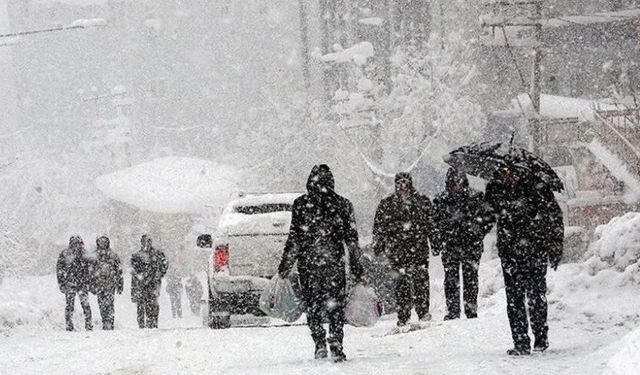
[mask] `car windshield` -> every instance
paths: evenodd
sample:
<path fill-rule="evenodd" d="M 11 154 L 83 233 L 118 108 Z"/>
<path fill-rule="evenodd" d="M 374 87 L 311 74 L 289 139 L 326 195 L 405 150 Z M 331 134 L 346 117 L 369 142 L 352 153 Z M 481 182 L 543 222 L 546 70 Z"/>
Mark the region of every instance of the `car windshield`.
<path fill-rule="evenodd" d="M 278 212 L 284 212 L 291 211 L 293 205 L 286 203 L 268 203 L 270 204 L 249 205 L 237 206 L 234 208 L 234 212 L 249 215 L 260 214 L 264 214 Z"/>

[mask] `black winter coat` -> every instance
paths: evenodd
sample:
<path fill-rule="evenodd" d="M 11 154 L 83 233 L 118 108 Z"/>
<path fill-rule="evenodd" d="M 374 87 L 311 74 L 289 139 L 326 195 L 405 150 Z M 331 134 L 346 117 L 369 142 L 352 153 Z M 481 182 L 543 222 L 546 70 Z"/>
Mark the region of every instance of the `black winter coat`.
<path fill-rule="evenodd" d="M 564 231 L 562 212 L 551 190 L 541 182 L 524 178 L 512 184 L 508 184 L 496 175 L 488 184 L 486 190 L 486 199 L 492 209 L 497 221 L 497 245 L 499 256 L 518 259 L 531 257 L 546 258 L 553 264 L 559 262 L 562 256 Z"/>
<path fill-rule="evenodd" d="M 460 190 L 454 192 L 451 181 L 447 181 L 447 189 L 434 198 L 434 221 L 437 228 L 435 238 L 432 244 L 436 253 L 442 251 L 444 256 L 450 255 L 464 259 L 470 259 L 479 260 L 483 250 L 483 239 L 491 229 L 495 221 L 491 209 L 485 201 L 484 194 L 469 187 L 466 176 L 459 175 L 463 183 Z"/>
<path fill-rule="evenodd" d="M 316 166 L 311 172 L 307 185 L 308 193 L 299 197 L 294 201 L 292 209 L 292 219 L 288 236 L 279 269 L 280 274 L 287 274 L 293 267 L 296 262 L 305 299 L 311 298 L 308 286 L 313 278 L 336 280 L 335 290 L 344 290 L 346 286 L 345 267 L 345 245 L 348 250 L 351 274 L 358 280 L 362 278 L 363 271 L 360 261 L 360 251 L 353 207 L 350 201 L 334 192 L 333 177 L 330 171 L 322 171 Z"/>
<path fill-rule="evenodd" d="M 76 248 L 67 248 L 61 252 L 57 261 L 56 268 L 57 279 L 60 290 L 64 293 L 82 291 L 89 292 L 92 288 L 92 277 L 93 263 L 90 259 L 86 257 L 84 249 Z"/>
<path fill-rule="evenodd" d="M 433 218 L 433 207 L 428 197 L 418 193 L 415 189 L 411 188 L 408 198 L 402 198 L 396 194 L 384 198 L 379 204 L 375 214 L 373 230 L 373 247 L 376 255 L 386 255 L 392 267 L 396 269 L 419 265 L 427 265 L 429 261 L 429 242 L 434 233 Z"/>
<path fill-rule="evenodd" d="M 98 249 L 97 251 L 98 257 L 94 269 L 94 289 L 95 293 L 121 293 L 123 289 L 123 273 L 120 258 L 112 249 L 108 248 L 106 249 Z"/>
<path fill-rule="evenodd" d="M 132 301 L 136 303 L 141 302 L 141 299 L 159 297 L 161 285 L 161 280 L 167 272 L 168 266 L 168 262 L 163 252 L 153 248 L 149 251 L 141 250 L 133 254 L 131 259 L 132 273 L 131 295 Z"/>

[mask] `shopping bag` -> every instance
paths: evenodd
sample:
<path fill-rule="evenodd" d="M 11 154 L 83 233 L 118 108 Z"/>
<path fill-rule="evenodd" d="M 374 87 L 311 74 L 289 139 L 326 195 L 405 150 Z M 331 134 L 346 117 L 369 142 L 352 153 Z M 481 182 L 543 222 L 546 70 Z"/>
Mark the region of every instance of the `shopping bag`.
<path fill-rule="evenodd" d="M 382 301 L 378 296 L 373 288 L 365 286 L 361 284 L 357 284 L 352 289 L 349 295 L 345 311 L 345 318 L 347 323 L 356 327 L 369 327 L 375 325 L 378 320 L 383 313 L 383 305 Z"/>
<path fill-rule="evenodd" d="M 259 308 L 266 314 L 271 317 L 278 318 L 290 323 L 298 320 L 305 311 L 305 306 L 301 299 L 297 296 L 289 279 L 282 279 L 278 274 L 271 279 L 270 285 L 262 292 L 259 301 Z"/>

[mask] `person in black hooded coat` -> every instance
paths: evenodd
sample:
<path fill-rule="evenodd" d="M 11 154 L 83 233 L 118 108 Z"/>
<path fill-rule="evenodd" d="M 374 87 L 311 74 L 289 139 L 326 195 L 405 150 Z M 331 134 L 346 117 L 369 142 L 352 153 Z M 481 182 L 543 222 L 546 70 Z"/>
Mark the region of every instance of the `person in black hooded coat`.
<path fill-rule="evenodd" d="M 137 319 L 139 328 L 158 328 L 159 305 L 158 300 L 161 288 L 161 282 L 167 271 L 168 267 L 168 263 L 165 254 L 161 251 L 153 247 L 151 238 L 146 234 L 141 237 L 141 249 L 132 255 L 131 260 L 132 275 L 131 290 L 131 297 L 133 302 L 137 304 Z"/>
<path fill-rule="evenodd" d="M 446 175 L 446 190 L 434 197 L 434 221 L 437 229 L 433 248 L 433 252 L 437 257 L 441 252 L 445 275 L 444 287 L 447 309 L 445 320 L 456 319 L 460 317 L 460 270 L 462 270 L 464 311 L 467 318 L 477 318 L 478 272 L 480 260 L 483 250 L 483 239 L 493 225 L 494 220 L 490 210 L 485 202 L 483 193 L 470 188 L 468 180 L 465 174 L 450 167 Z"/>
<path fill-rule="evenodd" d="M 88 294 L 92 287 L 93 279 L 92 281 L 93 263 L 86 255 L 84 243 L 80 236 L 71 236 L 69 242 L 69 247 L 62 251 L 57 261 L 56 268 L 57 279 L 60 291 L 65 294 L 66 304 L 65 312 L 66 330 L 70 332 L 74 330 L 73 318 L 75 299 L 77 293 L 85 318 L 85 330 L 93 330 L 91 309 L 88 298 Z"/>
<path fill-rule="evenodd" d="M 120 257 L 110 248 L 110 239 L 106 236 L 101 236 L 96 241 L 97 251 L 97 259 L 94 274 L 94 291 L 97 297 L 102 323 L 103 330 L 114 330 L 114 301 L 115 293 L 122 294 L 124 285 Z"/>
<path fill-rule="evenodd" d="M 486 198 L 497 218 L 497 246 L 502 265 L 507 302 L 507 313 L 515 347 L 506 352 L 510 355 L 525 355 L 530 354 L 529 319 L 535 340 L 534 351 L 544 351 L 549 347 L 547 318 L 546 281 L 547 266 L 550 264 L 553 269 L 557 268 L 562 257 L 564 231 L 562 213 L 551 189 L 544 183 L 536 178 L 511 168 L 501 168 L 487 185 Z M 524 300 L 528 300 L 528 319 Z"/>
<path fill-rule="evenodd" d="M 343 349 L 344 310 L 346 302 L 345 244 L 348 250 L 350 270 L 356 281 L 361 282 L 363 271 L 360 261 L 360 251 L 352 202 L 334 192 L 334 178 L 328 166 L 323 164 L 314 166 L 307 181 L 307 193 L 297 198 L 293 204 L 290 229 L 279 268 L 279 275 L 285 279 L 297 261 L 303 298 L 307 306 L 307 320 L 315 346 L 315 358 L 327 358 L 326 344 L 328 340 L 332 356 L 335 361 L 342 361 L 346 359 Z M 322 324 L 325 313 L 329 321 L 329 336 L 327 341 L 325 330 Z"/>
<path fill-rule="evenodd" d="M 385 255 L 391 265 L 398 312 L 398 326 L 406 325 L 410 317 L 413 305 L 420 320 L 430 320 L 431 316 L 429 312 L 430 299 L 429 282 L 429 245 L 430 237 L 434 234 L 432 205 L 429 198 L 417 192 L 413 186 L 411 175 L 407 173 L 398 173 L 395 177 L 395 192 L 381 201 L 375 213 L 373 232 L 373 246 L 376 256 Z"/>

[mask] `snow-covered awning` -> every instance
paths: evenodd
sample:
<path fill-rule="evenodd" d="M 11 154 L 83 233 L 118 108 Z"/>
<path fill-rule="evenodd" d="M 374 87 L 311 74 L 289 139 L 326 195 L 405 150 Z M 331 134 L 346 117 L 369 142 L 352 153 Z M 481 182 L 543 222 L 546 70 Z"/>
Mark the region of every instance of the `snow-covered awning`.
<path fill-rule="evenodd" d="M 574 117 L 581 121 L 593 121 L 596 111 L 603 110 L 616 110 L 625 109 L 625 106 L 615 105 L 593 100 L 552 95 L 542 94 L 540 97 L 540 116 L 544 118 L 570 118 Z M 512 104 L 514 109 L 518 109 L 521 106 L 524 111 L 528 113 L 532 111 L 533 106 L 529 95 L 525 94 L 519 94 L 516 100 L 520 103 L 515 102 Z"/>
<path fill-rule="evenodd" d="M 147 162 L 112 173 L 98 177 L 95 182 L 97 187 L 107 196 L 112 199 L 133 205 L 144 210 L 161 213 L 203 213 L 207 207 L 222 208 L 229 202 L 237 190 L 240 179 L 238 171 L 231 167 L 205 160 L 185 157 L 164 157 Z"/>

